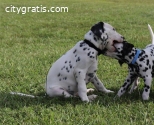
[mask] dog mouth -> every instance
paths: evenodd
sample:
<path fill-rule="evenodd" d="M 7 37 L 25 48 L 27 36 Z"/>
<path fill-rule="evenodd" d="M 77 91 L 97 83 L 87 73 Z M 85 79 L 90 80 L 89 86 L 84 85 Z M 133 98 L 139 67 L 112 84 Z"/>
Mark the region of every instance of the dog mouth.
<path fill-rule="evenodd" d="M 119 48 L 121 48 L 122 44 L 124 41 L 122 42 L 116 41 L 118 40 L 113 40 L 112 44 L 111 45 L 107 45 L 109 46 L 105 49 L 108 49 L 105 51 L 112 52 L 119 52 Z"/>
<path fill-rule="evenodd" d="M 114 47 L 115 51 L 113 52 L 118 52 L 118 50 L 116 46 L 115 45 L 120 42 L 116 41 L 118 40 L 113 40 L 113 42 L 112 46 Z"/>

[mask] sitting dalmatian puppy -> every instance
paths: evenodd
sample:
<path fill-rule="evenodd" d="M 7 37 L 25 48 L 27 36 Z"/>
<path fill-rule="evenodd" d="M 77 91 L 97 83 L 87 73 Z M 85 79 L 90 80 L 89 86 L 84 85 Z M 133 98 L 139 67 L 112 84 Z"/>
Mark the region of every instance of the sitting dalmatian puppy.
<path fill-rule="evenodd" d="M 143 100 L 148 100 L 149 98 L 150 89 L 153 75 L 154 75 L 154 34 L 149 24 L 148 26 L 151 34 L 152 40 L 152 44 L 148 45 L 145 49 L 141 50 L 134 47 L 135 46 L 125 41 L 122 43 L 115 43 L 114 45 L 116 49 L 116 51 L 115 52 L 107 51 L 106 50 L 105 55 L 109 56 L 118 60 L 121 66 L 123 62 L 128 64 L 129 72 L 127 77 L 124 83 L 118 92 L 117 95 L 119 98 L 122 94 L 126 93 L 125 92 L 134 81 L 134 83 L 130 92 L 134 91 L 132 90 L 138 85 L 134 85 L 139 82 L 137 82 L 139 77 L 143 78 L 144 82 L 145 82 L 144 89 L 142 96 Z"/>
<path fill-rule="evenodd" d="M 94 85 L 96 89 L 102 92 L 107 93 L 114 92 L 105 88 L 102 82 L 98 79 L 96 75 L 97 67 L 97 55 L 102 54 L 104 49 L 106 48 L 110 51 L 115 51 L 115 47 L 113 46 L 114 42 L 115 41 L 119 42 L 123 42 L 124 38 L 123 36 L 116 32 L 114 28 L 110 25 L 106 23 L 100 22 L 92 26 L 92 27 L 90 31 L 85 34 L 84 39 L 85 40 L 80 41 L 72 48 L 68 51 L 55 62 L 50 69 L 47 76 L 46 87 L 46 92 L 49 97 L 51 97 L 62 96 L 66 98 L 70 97 L 74 97 L 74 95 L 78 94 L 82 101 L 86 101 L 87 102 L 91 101 L 97 97 L 97 95 L 91 95 L 87 96 L 87 89 L 86 84 L 90 82 Z"/>

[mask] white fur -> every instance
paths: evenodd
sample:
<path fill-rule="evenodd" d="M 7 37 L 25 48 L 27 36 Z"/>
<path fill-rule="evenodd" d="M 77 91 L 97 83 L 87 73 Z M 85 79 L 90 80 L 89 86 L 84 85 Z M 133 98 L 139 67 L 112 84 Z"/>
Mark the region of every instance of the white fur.
<path fill-rule="evenodd" d="M 154 46 L 154 34 L 152 29 L 150 25 L 148 23 L 148 28 L 150 32 L 152 43 Z"/>

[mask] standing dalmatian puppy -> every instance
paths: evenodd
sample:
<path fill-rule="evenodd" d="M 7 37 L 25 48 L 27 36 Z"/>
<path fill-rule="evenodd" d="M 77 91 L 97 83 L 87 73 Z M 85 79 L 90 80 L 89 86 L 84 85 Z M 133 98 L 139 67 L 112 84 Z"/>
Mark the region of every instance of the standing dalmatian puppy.
<path fill-rule="evenodd" d="M 106 48 L 110 51 L 115 51 L 115 47 L 113 45 L 114 41 L 121 42 L 123 42 L 124 37 L 115 31 L 115 29 L 110 25 L 106 23 L 100 22 L 93 26 L 89 32 L 85 34 L 84 40 L 80 41 L 72 48 L 68 51 L 53 64 L 49 71 L 47 76 L 46 87 L 46 92 L 49 97 L 63 96 L 64 98 L 73 97 L 77 92 L 81 100 L 87 102 L 91 101 L 97 97 L 97 95 L 93 95 L 87 96 L 87 89 L 86 84 L 90 82 L 94 85 L 96 89 L 102 92 L 107 93 L 114 92 L 105 88 L 103 84 L 98 78 L 96 74 L 97 68 L 97 56 L 102 53 L 105 48 Z"/>
<path fill-rule="evenodd" d="M 152 44 L 148 45 L 145 49 L 141 50 L 134 47 L 135 46 L 125 41 L 122 43 L 115 43 L 114 45 L 116 49 L 116 51 L 115 52 L 107 51 L 106 50 L 105 55 L 109 56 L 113 58 L 118 59 L 120 64 L 122 65 L 122 63 L 126 63 L 128 64 L 129 72 L 127 77 L 124 83 L 118 92 L 117 95 L 119 98 L 122 94 L 126 93 L 125 92 L 134 81 L 136 82 L 133 84 L 133 85 L 130 92 L 132 92 L 135 86 L 137 85 L 134 85 L 137 81 L 138 77 L 144 78 L 143 79 L 145 84 L 144 86 L 144 90 L 142 96 L 143 100 L 148 100 L 149 98 L 150 89 L 152 80 L 152 78 L 154 75 L 154 34 L 149 24 L 148 26 L 151 34 L 152 40 Z"/>

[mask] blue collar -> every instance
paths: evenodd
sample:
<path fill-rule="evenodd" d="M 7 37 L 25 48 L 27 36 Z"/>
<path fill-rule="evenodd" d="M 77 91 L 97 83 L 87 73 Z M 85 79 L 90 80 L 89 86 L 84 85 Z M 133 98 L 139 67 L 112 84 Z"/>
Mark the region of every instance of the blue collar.
<path fill-rule="evenodd" d="M 137 49 L 136 55 L 134 57 L 131 63 L 131 64 L 135 64 L 136 60 L 137 60 L 139 55 L 141 51 L 142 50 Z"/>

